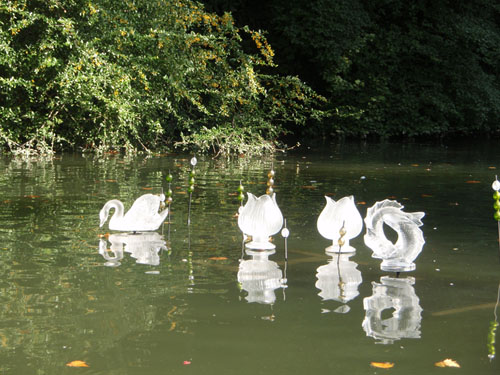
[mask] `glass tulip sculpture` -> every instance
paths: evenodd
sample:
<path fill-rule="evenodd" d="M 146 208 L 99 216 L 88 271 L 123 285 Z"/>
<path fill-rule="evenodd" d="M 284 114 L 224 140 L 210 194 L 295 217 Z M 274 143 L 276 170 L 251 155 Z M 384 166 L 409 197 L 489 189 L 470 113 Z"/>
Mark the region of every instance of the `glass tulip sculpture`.
<path fill-rule="evenodd" d="M 248 197 L 247 203 L 241 208 L 238 219 L 238 225 L 240 229 L 244 234 L 252 237 L 252 241 L 245 244 L 246 248 L 253 249 L 262 249 L 260 250 L 274 249 L 276 246 L 269 241 L 269 237 L 279 232 L 283 225 L 283 216 L 276 202 L 276 194 L 269 195 L 267 194 L 257 197 L 251 193 L 247 193 Z"/>
<path fill-rule="evenodd" d="M 423 246 L 425 242 L 422 231 L 419 227 L 423 225 L 421 220 L 425 214 L 424 212 L 407 213 L 402 211 L 404 207 L 395 200 L 387 200 L 376 202 L 372 207 L 368 208 L 365 219 L 366 231 L 364 238 L 365 244 L 372 249 L 374 258 L 382 259 L 381 269 L 385 271 L 398 272 L 411 271 L 417 268 L 413 262 L 422 250 Z M 384 232 L 384 223 L 396 232 L 398 236 L 396 243 L 391 242 L 386 236 Z"/>
<path fill-rule="evenodd" d="M 344 197 L 336 202 L 326 195 L 326 206 L 320 214 L 317 221 L 317 229 L 322 236 L 333 241 L 332 245 L 326 248 L 326 251 L 333 252 L 339 252 L 344 253 L 355 252 L 355 248 L 349 245 L 349 240 L 358 236 L 363 228 L 363 221 L 361 216 L 355 205 L 353 196 Z M 343 227 L 345 232 L 343 238 L 343 245 L 339 245 L 340 232 Z"/>

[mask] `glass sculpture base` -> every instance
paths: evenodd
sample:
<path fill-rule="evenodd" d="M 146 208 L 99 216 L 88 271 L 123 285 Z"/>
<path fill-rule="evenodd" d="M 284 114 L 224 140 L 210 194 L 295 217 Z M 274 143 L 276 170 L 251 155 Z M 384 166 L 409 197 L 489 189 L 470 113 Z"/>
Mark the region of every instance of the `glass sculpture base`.
<path fill-rule="evenodd" d="M 325 252 L 330 253 L 352 253 L 356 252 L 356 249 L 353 247 L 349 245 L 343 245 L 345 246 L 340 247 L 337 245 L 332 245 L 325 248 Z"/>
<path fill-rule="evenodd" d="M 261 250 L 271 250 L 276 248 L 276 246 L 270 242 L 266 241 L 251 241 L 245 244 L 245 246 L 248 249 Z"/>
<path fill-rule="evenodd" d="M 416 267 L 415 263 L 403 263 L 405 262 L 391 260 L 391 261 L 384 260 L 381 264 L 380 268 L 384 271 L 389 272 L 406 272 L 413 271 L 417 268 Z"/>

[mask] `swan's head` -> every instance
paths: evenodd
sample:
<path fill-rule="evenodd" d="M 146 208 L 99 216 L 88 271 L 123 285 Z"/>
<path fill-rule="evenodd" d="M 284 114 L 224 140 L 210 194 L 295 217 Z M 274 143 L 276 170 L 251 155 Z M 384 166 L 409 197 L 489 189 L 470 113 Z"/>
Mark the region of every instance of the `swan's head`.
<path fill-rule="evenodd" d="M 99 214 L 100 220 L 100 227 L 102 227 L 105 223 L 107 220 L 109 213 L 109 208 L 106 204 L 106 206 L 102 208 Z"/>

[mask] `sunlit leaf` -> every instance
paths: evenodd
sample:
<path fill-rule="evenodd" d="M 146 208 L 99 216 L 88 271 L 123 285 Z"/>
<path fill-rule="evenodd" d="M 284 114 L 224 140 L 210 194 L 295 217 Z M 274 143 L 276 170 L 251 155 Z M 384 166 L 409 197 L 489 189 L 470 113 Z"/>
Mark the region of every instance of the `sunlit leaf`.
<path fill-rule="evenodd" d="M 211 257 L 208 259 L 213 260 L 226 260 L 229 258 L 222 256 L 213 256 L 215 257 Z"/>
<path fill-rule="evenodd" d="M 373 367 L 385 369 L 388 369 L 394 367 L 394 363 L 388 362 L 372 362 L 369 364 Z"/>
<path fill-rule="evenodd" d="M 71 367 L 89 367 L 89 365 L 85 362 L 80 360 L 76 360 L 71 362 L 70 362 L 66 364 L 66 366 Z"/>
<path fill-rule="evenodd" d="M 460 368 L 460 366 L 455 360 L 449 359 L 445 359 L 445 360 L 438 362 L 435 363 L 435 366 L 438 367 L 451 367 Z"/>
<path fill-rule="evenodd" d="M 411 166 L 416 167 L 420 166 L 418 165 L 420 164 L 411 164 Z"/>
<path fill-rule="evenodd" d="M 362 201 L 356 203 L 359 205 L 366 205 L 366 202 Z"/>
<path fill-rule="evenodd" d="M 150 187 L 143 187 L 140 189 L 145 190 L 151 190 L 154 188 Z"/>

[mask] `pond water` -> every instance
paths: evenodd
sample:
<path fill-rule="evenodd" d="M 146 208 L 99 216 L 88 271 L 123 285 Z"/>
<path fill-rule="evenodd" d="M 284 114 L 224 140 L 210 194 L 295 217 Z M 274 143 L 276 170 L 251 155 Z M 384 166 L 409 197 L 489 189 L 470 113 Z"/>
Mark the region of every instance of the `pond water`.
<path fill-rule="evenodd" d="M 193 373 L 214 374 L 441 374 L 449 370 L 468 374 L 498 374 L 500 358 L 489 359 L 492 349 L 490 327 L 495 318 L 500 271 L 497 225 L 493 217 L 491 184 L 499 170 L 498 141 L 473 145 L 362 144 L 354 143 L 305 149 L 272 157 L 221 159 L 199 156 L 188 227 L 188 180 L 190 155 L 169 155 L 148 158 L 142 157 L 65 155 L 49 160 L 1 159 L 0 210 L 0 374 L 189 374 Z M 403 203 L 406 212 L 425 211 L 422 228 L 426 243 L 416 262 L 416 270 L 398 276 L 383 271 L 363 240 L 363 233 L 350 242 L 358 251 L 341 259 L 340 271 L 350 275 L 340 291 L 336 258 L 324 252 L 330 242 L 319 235 L 315 223 L 325 204 L 325 194 L 335 199 L 353 194 L 362 218 L 375 202 L 390 198 Z M 260 273 L 246 273 L 254 255 L 243 250 L 236 215 L 239 204 L 236 193 L 240 179 L 246 190 L 257 195 L 265 194 L 267 173 L 274 167 L 276 197 L 290 232 L 286 245 L 289 258 L 285 261 L 285 240 L 275 235 L 276 252 L 265 255 Z M 99 227 L 99 211 L 107 200 L 117 198 L 128 208 L 140 194 L 163 192 L 169 187 L 164 177 L 171 171 L 173 196 L 170 220 L 147 240 L 135 241 Z M 442 369 L 434 364 L 447 358 L 457 361 L 462 369 Z M 392 362 L 394 367 L 388 370 L 371 367 L 371 362 Z M 387 305 L 383 311 L 364 310 L 373 301 Z M 78 359 L 90 367 L 78 370 L 65 365 Z"/>

